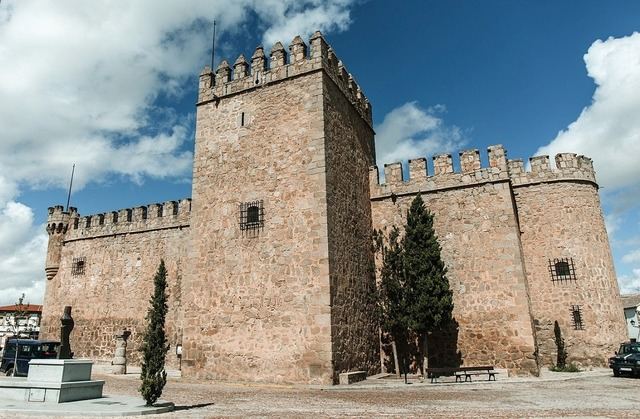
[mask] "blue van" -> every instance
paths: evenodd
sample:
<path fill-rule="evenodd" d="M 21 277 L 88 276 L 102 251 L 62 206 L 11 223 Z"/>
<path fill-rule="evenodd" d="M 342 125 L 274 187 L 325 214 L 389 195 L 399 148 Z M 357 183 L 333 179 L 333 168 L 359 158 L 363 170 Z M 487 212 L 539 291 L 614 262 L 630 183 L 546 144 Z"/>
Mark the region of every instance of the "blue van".
<path fill-rule="evenodd" d="M 6 341 L 6 343 L 0 365 L 0 372 L 8 376 L 12 376 L 15 367 L 15 376 L 28 376 L 29 362 L 32 359 L 55 359 L 57 356 L 60 342 L 54 341 L 19 339 L 11 339 Z M 17 360 L 16 364 L 16 342 L 18 347 Z"/>

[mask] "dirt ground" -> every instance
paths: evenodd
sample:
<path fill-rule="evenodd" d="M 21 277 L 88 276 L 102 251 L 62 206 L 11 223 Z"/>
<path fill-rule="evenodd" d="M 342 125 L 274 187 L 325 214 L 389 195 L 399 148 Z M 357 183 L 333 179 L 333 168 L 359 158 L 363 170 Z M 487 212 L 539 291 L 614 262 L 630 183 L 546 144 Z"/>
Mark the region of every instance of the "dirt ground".
<path fill-rule="evenodd" d="M 520 379 L 498 378 L 497 382 L 452 383 L 448 382 L 436 384 L 415 382 L 409 386 L 398 380 L 385 380 L 367 381 L 346 387 L 323 387 L 217 383 L 170 378 L 161 399 L 176 403 L 176 412 L 147 417 L 174 418 L 261 417 L 496 417 L 640 417 L 640 378 L 614 378 L 608 370 L 597 370 L 582 373 L 566 374 L 545 372 L 541 378 Z M 105 394 L 136 394 L 139 381 L 136 375 L 119 376 L 95 374 L 94 378 L 106 380 Z"/>

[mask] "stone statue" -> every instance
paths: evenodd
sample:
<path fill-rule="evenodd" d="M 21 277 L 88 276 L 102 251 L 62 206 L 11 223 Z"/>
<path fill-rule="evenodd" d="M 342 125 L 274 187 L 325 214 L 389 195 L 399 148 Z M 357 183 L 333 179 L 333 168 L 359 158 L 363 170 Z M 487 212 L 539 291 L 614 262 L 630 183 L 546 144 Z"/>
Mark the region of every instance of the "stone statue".
<path fill-rule="evenodd" d="M 65 306 L 63 315 L 60 320 L 61 322 L 61 335 L 60 339 L 61 343 L 58 355 L 58 359 L 72 359 L 73 354 L 71 350 L 70 341 L 70 334 L 74 327 L 74 321 L 71 315 L 71 306 Z"/>
<path fill-rule="evenodd" d="M 113 367 L 112 374 L 126 374 L 127 370 L 127 364 L 126 353 L 127 341 L 132 332 L 125 329 L 115 335 L 116 341 L 116 346 L 115 351 L 114 358 L 112 362 Z"/>

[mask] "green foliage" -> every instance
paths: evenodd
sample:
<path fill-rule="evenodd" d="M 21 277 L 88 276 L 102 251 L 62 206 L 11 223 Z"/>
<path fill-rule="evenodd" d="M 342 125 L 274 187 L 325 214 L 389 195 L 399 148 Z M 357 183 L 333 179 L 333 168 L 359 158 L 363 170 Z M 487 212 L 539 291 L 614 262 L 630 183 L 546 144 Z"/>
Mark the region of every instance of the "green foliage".
<path fill-rule="evenodd" d="M 165 321 L 168 309 L 166 287 L 167 289 L 167 274 L 164 262 L 162 259 L 154 279 L 154 293 L 150 301 L 150 306 L 146 317 L 147 326 L 143 336 L 142 350 L 143 354 L 141 378 L 142 382 L 139 390 L 148 407 L 153 405 L 159 398 L 166 383 L 165 358 L 169 348 L 165 334 Z"/>
<path fill-rule="evenodd" d="M 561 330 L 557 321 L 554 321 L 554 332 L 555 342 L 557 349 L 557 355 L 556 366 L 553 368 L 557 368 L 561 370 L 565 369 L 567 365 L 566 361 L 568 354 L 565 346 L 565 342 L 562 336 Z M 571 370 L 566 372 L 572 372 Z"/>
<path fill-rule="evenodd" d="M 579 367 L 572 363 L 568 363 L 570 364 L 566 364 L 563 368 L 556 366 L 558 365 L 549 368 L 550 371 L 557 372 L 570 372 L 568 373 L 580 372 L 582 371 Z"/>
<path fill-rule="evenodd" d="M 451 321 L 453 306 L 452 294 L 446 274 L 447 270 L 441 258 L 441 249 L 433 228 L 433 216 L 426 208 L 420 194 L 413 201 L 407 215 L 407 221 L 403 243 L 403 254 L 409 312 L 409 328 L 419 335 L 424 335 L 439 329 L 444 325 Z"/>
<path fill-rule="evenodd" d="M 386 247 L 383 243 L 380 248 L 383 256 L 383 262 L 381 272 L 379 307 L 380 307 L 381 322 L 383 330 L 390 332 L 396 341 L 401 342 L 406 338 L 410 322 L 410 315 L 407 304 L 408 292 L 404 276 L 403 259 L 403 251 L 400 239 L 400 233 L 398 228 L 394 226 L 389 235 Z"/>
<path fill-rule="evenodd" d="M 407 215 L 407 219 L 402 239 L 399 229 L 394 226 L 385 242 L 380 232 L 374 232 L 374 248 L 382 254 L 381 280 L 379 290 L 379 303 L 382 329 L 389 332 L 401 348 L 407 348 L 409 336 L 420 336 L 425 342 L 428 334 L 439 329 L 449 323 L 452 318 L 453 302 L 452 295 L 446 275 L 447 270 L 441 258 L 441 249 L 433 228 L 433 215 L 427 210 L 419 194 L 413 201 Z"/>

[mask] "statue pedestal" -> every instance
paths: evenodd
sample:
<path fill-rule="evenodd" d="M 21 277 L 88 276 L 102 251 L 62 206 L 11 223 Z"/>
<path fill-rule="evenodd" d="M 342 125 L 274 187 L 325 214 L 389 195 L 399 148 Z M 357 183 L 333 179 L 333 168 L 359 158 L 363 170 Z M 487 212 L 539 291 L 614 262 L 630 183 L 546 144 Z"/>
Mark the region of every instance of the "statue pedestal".
<path fill-rule="evenodd" d="M 34 359 L 29 362 L 29 371 L 27 379 L 0 380 L 0 397 L 27 402 L 34 402 L 59 403 L 82 400 L 101 398 L 104 382 L 100 380 L 91 380 L 92 361 L 72 359 L 67 360 L 49 359 Z"/>

